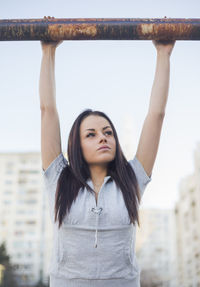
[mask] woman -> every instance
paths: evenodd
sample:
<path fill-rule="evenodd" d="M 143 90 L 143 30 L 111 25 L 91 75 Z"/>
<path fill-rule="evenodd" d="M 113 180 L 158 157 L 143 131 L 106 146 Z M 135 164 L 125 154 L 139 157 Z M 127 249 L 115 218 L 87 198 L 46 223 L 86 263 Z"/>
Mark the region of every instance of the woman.
<path fill-rule="evenodd" d="M 157 41 L 153 41 L 157 51 L 157 64 L 148 113 L 145 119 L 136 154 L 132 160 L 127 161 L 120 147 L 116 131 L 110 119 L 103 113 L 98 111 L 86 110 L 79 115 L 71 128 L 68 144 L 68 160 L 65 159 L 61 150 L 61 143 L 59 119 L 56 106 L 54 65 L 55 61 L 55 49 L 61 43 L 41 43 L 43 52 L 40 77 L 41 136 L 41 146 L 43 173 L 49 200 L 50 212 L 54 232 L 54 236 L 50 274 L 50 287 L 91 287 L 131 287 L 140 286 L 140 272 L 134 252 L 136 221 L 139 225 L 138 206 L 146 186 L 151 180 L 152 171 L 158 148 L 168 95 L 170 62 L 170 56 L 175 42 L 162 44 Z"/>

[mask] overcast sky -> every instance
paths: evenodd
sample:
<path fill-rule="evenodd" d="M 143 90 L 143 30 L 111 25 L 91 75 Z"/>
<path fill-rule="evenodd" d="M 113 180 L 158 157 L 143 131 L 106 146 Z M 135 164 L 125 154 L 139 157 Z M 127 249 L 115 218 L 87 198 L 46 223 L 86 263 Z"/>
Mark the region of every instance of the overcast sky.
<path fill-rule="evenodd" d="M 97 109 L 106 112 L 116 126 L 122 147 L 129 158 L 135 154 L 141 130 L 148 108 L 155 69 L 156 59 L 156 51 L 151 41 L 65 41 L 58 48 L 56 52 L 56 82 L 57 106 L 60 117 L 63 151 L 66 151 L 68 134 L 73 122 L 80 112 L 86 108 Z M 170 90 L 160 142 L 159 149 L 153 171 L 152 179 L 147 188 L 143 200 L 143 206 L 166 208 L 172 208 L 177 198 L 180 180 L 194 171 L 193 154 L 200 139 L 200 41 L 177 41 L 174 48 L 171 58 Z M 20 42 L 0 42 L 0 49 L 0 77 L 1 83 L 0 96 L 1 100 L 0 109 L 0 152 L 13 152 L 40 151 L 40 112 L 38 88 L 41 57 L 40 41 L 22 41 Z M 41 18 L 45 16 L 52 16 L 58 18 L 161 18 L 165 16 L 172 18 L 199 18 L 200 0 L 183 0 L 153 1 L 145 0 L 135 1 L 123 0 L 79 1 L 75 0 L 55 1 L 19 1 L 0 0 L 0 19 Z"/>

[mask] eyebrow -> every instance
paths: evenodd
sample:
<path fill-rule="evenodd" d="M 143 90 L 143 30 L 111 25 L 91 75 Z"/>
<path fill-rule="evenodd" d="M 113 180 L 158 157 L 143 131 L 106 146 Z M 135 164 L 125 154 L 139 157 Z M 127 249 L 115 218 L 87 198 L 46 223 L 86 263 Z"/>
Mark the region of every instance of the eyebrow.
<path fill-rule="evenodd" d="M 102 130 L 104 130 L 108 128 L 112 128 L 109 126 L 104 127 Z M 91 131 L 95 131 L 95 129 L 89 128 L 91 129 L 86 129 L 86 131 L 90 130 Z"/>

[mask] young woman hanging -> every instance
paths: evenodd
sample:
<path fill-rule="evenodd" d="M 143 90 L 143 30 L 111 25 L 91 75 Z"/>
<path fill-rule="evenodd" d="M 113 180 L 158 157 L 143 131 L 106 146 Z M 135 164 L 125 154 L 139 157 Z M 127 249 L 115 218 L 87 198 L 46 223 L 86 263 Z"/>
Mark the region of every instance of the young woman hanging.
<path fill-rule="evenodd" d="M 158 149 L 168 95 L 170 66 L 170 58 L 175 42 L 161 43 L 157 41 L 153 41 L 157 51 L 157 62 L 155 76 L 150 99 L 148 112 L 144 122 L 136 153 L 132 160 L 127 161 L 122 151 L 114 125 L 108 116 L 100 111 L 85 110 L 79 114 L 73 124 L 69 136 L 66 160 L 61 149 L 61 140 L 59 118 L 56 105 L 55 78 L 55 55 L 56 47 L 62 42 L 52 43 L 41 42 L 43 51 L 41 66 L 39 91 L 40 97 L 41 119 L 41 150 L 43 173 L 47 195 L 49 200 L 50 214 L 54 231 L 53 247 L 49 271 L 50 275 L 50 287 L 136 287 L 140 286 L 140 271 L 135 254 L 135 241 L 136 223 L 139 223 L 138 209 L 141 198 L 147 185 L 152 180 L 152 172 Z"/>

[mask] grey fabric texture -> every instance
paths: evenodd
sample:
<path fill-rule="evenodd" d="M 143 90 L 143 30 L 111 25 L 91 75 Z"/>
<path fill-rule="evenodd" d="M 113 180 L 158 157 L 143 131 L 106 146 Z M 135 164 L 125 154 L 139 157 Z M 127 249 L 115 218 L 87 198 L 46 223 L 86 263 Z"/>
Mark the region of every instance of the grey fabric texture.
<path fill-rule="evenodd" d="M 49 208 L 51 221 L 53 225 L 53 248 L 51 254 L 51 261 L 49 267 L 50 283 L 50 287 L 109 287 L 116 286 L 131 287 L 136 287 L 140 286 L 140 271 L 135 253 L 135 244 L 136 226 L 130 222 L 128 212 L 124 202 L 122 193 L 111 176 L 106 176 L 99 192 L 97 204 L 96 203 L 95 195 L 88 192 L 86 188 L 80 189 L 77 198 L 72 204 L 69 214 L 64 219 L 60 228 L 58 228 L 58 222 L 54 222 L 54 213 L 55 197 L 57 182 L 61 172 L 68 163 L 62 152 L 49 166 L 46 170 L 42 169 L 45 187 L 49 202 Z M 135 173 L 138 181 L 141 197 L 147 185 L 152 179 L 152 174 L 149 178 L 136 156 L 129 162 Z M 88 179 L 87 183 L 93 188 L 92 179 Z"/>

